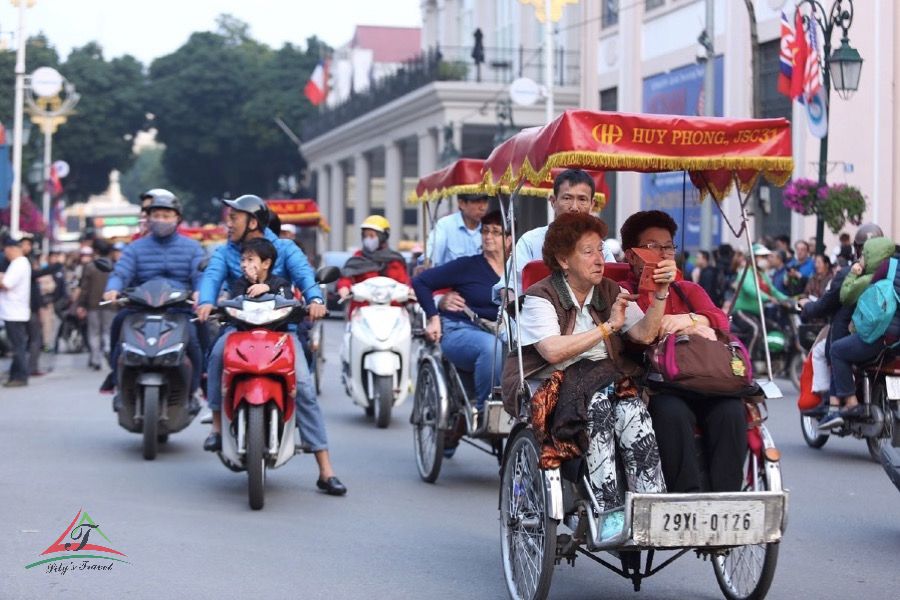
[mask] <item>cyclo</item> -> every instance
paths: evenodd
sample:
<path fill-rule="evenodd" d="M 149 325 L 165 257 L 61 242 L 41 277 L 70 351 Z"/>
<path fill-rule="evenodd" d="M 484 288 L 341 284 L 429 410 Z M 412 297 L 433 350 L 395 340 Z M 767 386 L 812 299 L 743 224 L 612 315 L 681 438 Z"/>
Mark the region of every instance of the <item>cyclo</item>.
<path fill-rule="evenodd" d="M 499 387 L 494 389 L 480 421 L 475 406 L 473 374 L 458 367 L 440 353 L 440 345 L 429 341 L 424 337 L 424 326 L 420 323 L 413 331 L 416 342 L 415 356 L 416 374 L 415 400 L 411 417 L 417 466 L 422 480 L 431 483 L 437 480 L 441 468 L 445 443 L 462 441 L 502 460 L 504 442 L 516 421 L 504 411 Z M 434 228 L 444 200 L 457 194 L 500 193 L 508 196 L 510 189 L 504 185 L 494 189 L 485 184 L 483 175 L 484 159 L 459 159 L 445 168 L 422 177 L 408 201 L 422 204 L 423 239 L 427 239 L 429 230 Z M 508 352 L 512 347 L 509 339 L 506 307 L 498 307 L 498 330 L 495 334 L 495 344 L 502 346 Z M 553 186 L 548 182 L 541 182 L 537 185 L 522 185 L 518 190 L 518 195 L 546 198 Z M 597 187 L 605 189 L 602 173 L 593 173 Z M 492 364 L 492 372 L 499 374 L 503 364 Z M 605 193 L 597 192 L 595 202 L 605 201 Z M 416 315 L 420 319 L 424 316 L 420 309 Z"/>
<path fill-rule="evenodd" d="M 510 598 L 528 600 L 547 597 L 555 565 L 583 555 L 630 580 L 638 591 L 642 581 L 689 552 L 711 561 L 718 585 L 727 599 L 757 599 L 765 597 L 774 576 L 780 541 L 786 526 L 788 493 L 782 487 L 780 454 L 765 425 L 766 399 L 782 397 L 774 380 L 756 381 L 758 395 L 746 401 L 748 439 L 742 492 L 645 494 L 626 492 L 623 505 L 624 526 L 618 535 L 602 540 L 599 504 L 586 477 L 572 468 L 540 469 L 540 450 L 531 425 L 531 397 L 542 381 L 524 378 L 521 347 L 506 360 L 517 360 L 520 386 L 515 398 L 503 398 L 517 409 L 501 466 L 500 508 L 502 564 Z M 725 219 L 736 236 L 743 235 L 751 246 L 746 207 L 759 174 L 781 186 L 792 172 L 789 123 L 785 119 L 743 120 L 568 111 L 548 125 L 524 131 L 497 147 L 485 163 L 485 181 L 490 185 L 515 187 L 543 182 L 554 167 L 660 172 L 681 170 L 703 194 L 710 193 L 719 202 L 736 187 L 740 201 L 741 222 L 737 230 Z M 541 261 L 511 267 L 523 269 L 523 288 L 549 272 Z M 662 144 L 650 146 L 633 142 L 641 139 L 640 130 L 662 132 Z M 513 193 L 508 206 L 508 218 L 515 236 L 517 194 Z M 653 562 L 660 551 L 675 552 L 657 565 Z M 620 566 L 599 555 L 608 551 L 619 558 Z M 521 294 L 514 276 L 508 280 L 517 297 Z M 620 269 L 607 269 L 612 278 Z M 511 305 L 518 316 L 518 302 Z M 702 144 L 705 138 L 716 144 Z"/>

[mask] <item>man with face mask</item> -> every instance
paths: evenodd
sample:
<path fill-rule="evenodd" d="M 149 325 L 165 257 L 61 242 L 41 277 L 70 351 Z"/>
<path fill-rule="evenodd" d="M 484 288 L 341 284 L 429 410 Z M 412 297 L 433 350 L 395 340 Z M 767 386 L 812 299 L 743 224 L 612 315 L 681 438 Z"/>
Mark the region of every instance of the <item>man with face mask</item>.
<path fill-rule="evenodd" d="M 142 199 L 149 195 L 151 200 L 148 206 L 147 235 L 126 246 L 109 277 L 103 299 L 107 301 L 115 301 L 123 289 L 140 285 L 152 279 L 165 278 L 174 288 L 196 292 L 200 281 L 199 266 L 205 255 L 200 243 L 176 233 L 182 214 L 181 202 L 175 195 L 165 189 L 154 189 L 142 195 Z M 115 385 L 115 370 L 120 349 L 118 341 L 124 317 L 134 311 L 126 307 L 118 312 L 110 328 L 110 364 L 113 371 L 101 388 L 102 391 L 110 391 Z M 192 382 L 192 410 L 199 410 L 199 405 L 193 395 L 199 387 L 202 359 L 196 331 L 191 327 L 191 340 L 187 351 L 193 365 Z M 113 408 L 118 408 L 115 400 Z"/>

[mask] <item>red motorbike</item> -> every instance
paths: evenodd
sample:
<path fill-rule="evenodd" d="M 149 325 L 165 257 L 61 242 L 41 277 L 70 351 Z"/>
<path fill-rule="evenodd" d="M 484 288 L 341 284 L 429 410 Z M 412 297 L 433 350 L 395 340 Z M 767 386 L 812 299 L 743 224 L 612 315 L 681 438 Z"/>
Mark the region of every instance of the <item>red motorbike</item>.
<path fill-rule="evenodd" d="M 235 472 L 246 471 L 248 475 L 249 504 L 255 511 L 264 506 L 266 469 L 283 466 L 295 453 L 295 395 L 296 387 L 295 354 L 304 350 L 295 346 L 295 335 L 287 331 L 280 331 L 287 323 L 299 321 L 306 316 L 306 307 L 299 301 L 269 294 L 253 298 L 241 296 L 218 303 L 218 314 L 237 330 L 229 333 L 225 344 L 223 378 L 222 449 L 219 456 L 224 465 Z M 317 280 L 327 280 L 333 274 L 323 269 L 317 274 Z"/>

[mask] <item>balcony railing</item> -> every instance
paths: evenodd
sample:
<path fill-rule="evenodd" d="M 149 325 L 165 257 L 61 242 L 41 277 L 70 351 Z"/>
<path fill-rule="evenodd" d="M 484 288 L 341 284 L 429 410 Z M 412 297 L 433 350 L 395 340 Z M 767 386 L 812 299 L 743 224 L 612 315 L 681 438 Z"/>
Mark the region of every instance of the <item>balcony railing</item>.
<path fill-rule="evenodd" d="M 471 56 L 472 47 L 443 47 L 427 51 L 416 57 L 403 62 L 395 72 L 373 82 L 365 92 L 352 94 L 341 103 L 305 120 L 302 126 L 303 140 L 310 140 L 432 82 L 437 81 L 462 81 L 474 83 L 509 83 L 520 77 L 528 77 L 539 82 L 543 79 L 544 58 L 541 49 L 484 47 L 484 62 L 477 66 Z M 578 86 L 580 75 L 578 53 L 559 49 L 554 54 L 555 85 L 566 86 Z"/>

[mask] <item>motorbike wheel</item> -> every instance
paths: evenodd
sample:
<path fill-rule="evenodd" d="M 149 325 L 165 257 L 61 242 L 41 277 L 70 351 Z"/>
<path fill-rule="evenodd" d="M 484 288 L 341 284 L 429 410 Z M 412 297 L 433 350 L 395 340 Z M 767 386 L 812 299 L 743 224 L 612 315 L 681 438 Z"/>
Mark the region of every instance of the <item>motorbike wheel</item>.
<path fill-rule="evenodd" d="M 145 460 L 153 460 L 157 457 L 159 439 L 158 438 L 158 429 L 160 394 L 160 388 L 156 386 L 147 386 L 142 388 L 143 398 L 143 456 Z"/>
<path fill-rule="evenodd" d="M 246 460 L 248 479 L 248 491 L 250 507 L 254 510 L 259 510 L 263 508 L 265 499 L 265 477 L 266 473 L 265 456 L 265 430 L 264 407 L 259 405 L 248 407 L 247 414 L 248 419 L 246 445 Z"/>
<path fill-rule="evenodd" d="M 393 389 L 393 378 L 389 376 L 373 376 L 373 396 L 372 401 L 374 412 L 376 428 L 387 428 L 391 419 L 391 412 L 394 398 Z"/>
<path fill-rule="evenodd" d="M 444 432 L 439 430 L 438 426 L 440 413 L 436 380 L 437 375 L 430 364 L 423 364 L 419 371 L 415 391 L 413 413 L 413 431 L 416 461 L 420 477 L 427 483 L 434 483 L 439 475 L 443 457 L 444 441 Z"/>
<path fill-rule="evenodd" d="M 756 545 L 735 547 L 713 556 L 712 562 L 716 579 L 723 594 L 728 600 L 762 600 L 766 595 L 771 585 L 776 570 L 779 548 L 779 543 L 765 543 Z M 781 491 L 780 482 L 772 483 L 767 476 L 764 460 L 758 460 L 752 451 L 748 451 L 748 463 L 744 469 L 745 475 L 743 491 Z"/>
<path fill-rule="evenodd" d="M 557 529 L 558 522 L 548 516 L 543 472 L 539 468 L 539 448 L 532 431 L 523 428 L 510 443 L 502 471 L 500 508 L 501 512 L 501 555 L 508 592 L 512 600 L 544 600 L 548 595 L 556 557 Z"/>
<path fill-rule="evenodd" d="M 799 352 L 792 357 L 788 366 L 788 374 L 791 381 L 797 391 L 800 391 L 800 376 L 802 371 L 803 363 L 807 354 Z"/>
<path fill-rule="evenodd" d="M 826 432 L 817 430 L 818 422 L 814 417 L 802 415 L 800 417 L 801 431 L 805 441 L 808 446 L 815 449 L 822 448 L 831 436 Z"/>
<path fill-rule="evenodd" d="M 872 387 L 872 404 L 881 409 L 883 416 L 883 426 L 881 432 L 877 437 L 866 437 L 867 446 L 870 456 L 876 463 L 882 463 L 882 444 L 891 444 L 894 424 L 890 404 L 887 398 L 885 382 L 881 380 L 874 383 Z"/>

